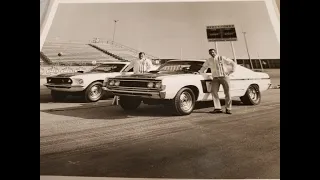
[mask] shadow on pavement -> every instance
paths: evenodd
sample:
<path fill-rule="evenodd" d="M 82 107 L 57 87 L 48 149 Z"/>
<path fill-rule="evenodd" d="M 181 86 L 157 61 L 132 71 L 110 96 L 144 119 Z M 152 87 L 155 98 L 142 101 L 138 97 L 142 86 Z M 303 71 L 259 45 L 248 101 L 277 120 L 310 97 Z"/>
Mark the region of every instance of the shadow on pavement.
<path fill-rule="evenodd" d="M 56 102 L 57 103 L 86 103 L 81 96 L 67 96 L 67 98 L 63 101 Z M 55 102 L 55 100 L 54 102 L 52 98 L 51 97 L 50 92 L 49 94 L 40 94 L 40 103 L 50 103 Z M 109 97 L 104 97 L 100 100 L 104 100 L 113 99 Z"/>
<path fill-rule="evenodd" d="M 263 134 L 254 136 L 254 146 L 251 140 L 243 139 L 246 137 L 245 133 L 239 133 L 236 139 L 228 135 L 221 133 L 211 137 L 210 132 L 206 132 L 207 136 L 202 136 L 203 132 L 190 130 L 182 132 L 174 135 L 170 133 L 163 135 L 168 137 L 161 140 L 152 140 L 141 143 L 129 143 L 125 146 L 112 148 L 106 146 L 95 152 L 85 153 L 74 153 L 74 155 L 57 158 L 50 158 L 45 155 L 41 156 L 40 161 L 40 175 L 86 176 L 101 177 L 117 177 L 140 178 L 183 178 L 188 179 L 199 178 L 206 179 L 204 178 L 232 179 L 279 178 L 279 163 L 277 159 L 279 158 L 279 151 L 273 151 L 267 148 L 258 148 L 261 147 L 269 147 L 268 143 L 258 146 Z M 269 174 L 264 172 L 270 169 L 270 165 L 277 170 Z M 273 143 L 278 146 L 278 141 L 274 139 Z M 231 130 L 226 134 L 234 134 Z M 191 133 L 193 136 L 187 135 Z"/>
<path fill-rule="evenodd" d="M 174 115 L 169 111 L 162 105 L 146 105 L 142 104 L 139 108 L 133 111 L 124 111 L 119 105 L 115 106 L 101 102 L 102 103 L 96 102 L 98 103 L 88 103 L 80 104 L 80 107 L 74 107 L 58 108 L 46 110 L 42 110 L 41 112 L 47 113 L 55 115 L 74 117 L 85 119 L 120 119 L 137 116 L 144 117 L 168 117 Z M 195 110 L 199 110 L 201 109 L 213 107 L 212 101 L 207 102 L 198 102 L 196 105 Z M 242 105 L 241 101 L 233 101 L 233 105 Z M 225 103 L 224 100 L 221 100 L 222 107 Z"/>

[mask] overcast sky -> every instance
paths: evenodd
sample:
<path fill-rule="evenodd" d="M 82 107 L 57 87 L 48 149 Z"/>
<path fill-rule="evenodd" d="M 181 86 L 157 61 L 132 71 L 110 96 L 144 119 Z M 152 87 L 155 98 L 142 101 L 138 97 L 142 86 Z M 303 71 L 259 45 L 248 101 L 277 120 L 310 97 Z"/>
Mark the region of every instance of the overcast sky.
<path fill-rule="evenodd" d="M 175 3 L 119 3 L 89 4 L 61 4 L 58 8 L 52 25 L 46 40 L 53 40 L 57 39 L 64 40 L 82 41 L 87 42 L 95 37 L 112 39 L 114 24 L 114 19 L 119 20 L 116 27 L 115 41 L 147 53 L 163 58 L 180 58 L 180 50 L 182 47 L 182 54 L 183 58 L 204 58 L 208 57 L 208 48 L 214 48 L 214 43 L 207 42 L 206 35 L 206 26 L 212 25 L 235 24 L 238 36 L 238 41 L 234 43 L 237 58 L 248 58 L 242 31 L 246 31 L 248 44 L 251 57 L 256 58 L 259 53 L 260 58 L 280 58 L 280 47 L 278 43 L 265 6 L 264 2 L 192 2 L 184 3 L 179 2 Z M 230 42 L 218 43 L 219 54 L 233 57 Z"/>

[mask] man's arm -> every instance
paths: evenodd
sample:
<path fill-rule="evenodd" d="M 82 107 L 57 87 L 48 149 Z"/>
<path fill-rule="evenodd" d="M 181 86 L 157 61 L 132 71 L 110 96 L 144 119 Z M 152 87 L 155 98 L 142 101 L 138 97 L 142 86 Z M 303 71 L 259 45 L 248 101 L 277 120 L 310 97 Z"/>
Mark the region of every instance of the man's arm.
<path fill-rule="evenodd" d="M 231 75 L 234 71 L 235 73 L 236 67 L 236 63 L 232 60 L 228 58 L 224 57 L 223 58 L 224 62 L 228 65 L 231 65 L 232 67 L 231 71 L 230 72 Z"/>
<path fill-rule="evenodd" d="M 151 71 L 153 66 L 152 60 L 148 59 L 147 60 L 147 72 Z"/>
<path fill-rule="evenodd" d="M 209 59 L 207 59 L 204 64 L 203 64 L 201 69 L 199 71 L 200 73 L 204 73 L 205 70 L 208 69 L 209 65 L 209 61 L 208 63 Z"/>

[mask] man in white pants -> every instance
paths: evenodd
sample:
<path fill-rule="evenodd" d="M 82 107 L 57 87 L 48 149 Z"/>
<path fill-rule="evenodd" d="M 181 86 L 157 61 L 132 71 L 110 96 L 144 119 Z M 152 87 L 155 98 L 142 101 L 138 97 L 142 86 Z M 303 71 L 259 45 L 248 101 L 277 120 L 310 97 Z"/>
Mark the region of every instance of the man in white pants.
<path fill-rule="evenodd" d="M 232 60 L 222 56 L 218 55 L 217 51 L 214 49 L 210 49 L 208 53 L 212 56 L 203 64 L 203 67 L 198 71 L 201 73 L 205 71 L 206 69 L 210 68 L 211 70 L 213 80 L 212 81 L 212 87 L 211 89 L 214 106 L 214 111 L 211 112 L 214 113 L 222 113 L 222 110 L 218 93 L 219 91 L 220 85 L 222 85 L 224 90 L 225 98 L 226 113 L 231 115 L 232 101 L 230 91 L 230 82 L 229 75 L 233 73 L 234 72 L 236 67 L 236 63 Z"/>

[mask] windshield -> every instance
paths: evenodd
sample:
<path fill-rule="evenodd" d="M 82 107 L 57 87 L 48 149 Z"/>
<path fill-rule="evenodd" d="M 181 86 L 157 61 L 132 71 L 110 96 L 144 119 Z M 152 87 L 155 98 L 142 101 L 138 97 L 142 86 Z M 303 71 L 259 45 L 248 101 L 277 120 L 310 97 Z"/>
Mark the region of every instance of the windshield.
<path fill-rule="evenodd" d="M 190 72 L 190 73 L 194 72 L 198 72 L 201 68 L 204 62 L 198 61 L 169 61 L 159 68 L 157 71 L 175 72 L 187 73 Z"/>
<path fill-rule="evenodd" d="M 102 64 L 92 69 L 91 72 L 104 72 L 108 73 L 113 72 L 120 72 L 123 68 L 126 65 L 124 64 Z"/>

